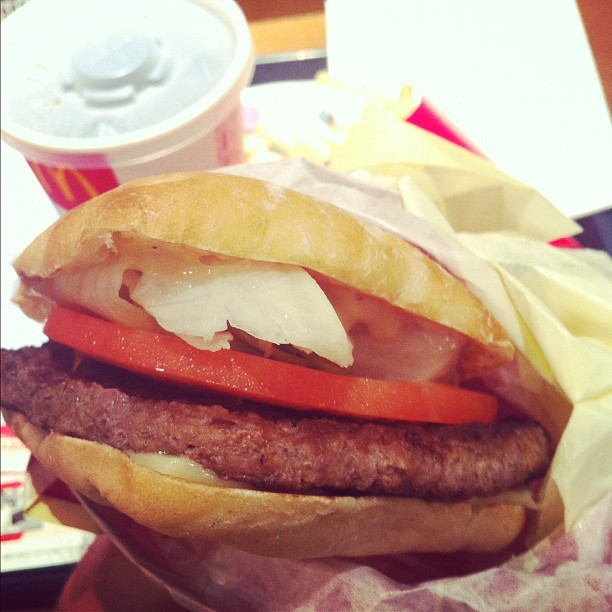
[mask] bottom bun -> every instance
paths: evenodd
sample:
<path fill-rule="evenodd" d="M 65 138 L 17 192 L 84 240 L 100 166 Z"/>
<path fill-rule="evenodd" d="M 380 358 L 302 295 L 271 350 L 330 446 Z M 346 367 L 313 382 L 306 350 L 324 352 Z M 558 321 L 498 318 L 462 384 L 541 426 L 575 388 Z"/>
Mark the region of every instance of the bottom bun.
<path fill-rule="evenodd" d="M 45 431 L 33 425 L 19 412 L 3 409 L 6 421 L 44 466 L 77 491 L 96 502 L 111 505 L 137 522 L 169 536 L 182 537 L 197 537 L 265 556 L 303 558 L 337 556 L 362 556 L 408 552 L 452 552 L 461 550 L 479 552 L 499 551 L 515 540 L 524 525 L 526 509 L 519 505 L 501 503 L 485 504 L 430 502 L 414 498 L 299 495 L 217 487 L 191 482 L 162 474 L 137 464 L 124 453 L 106 445 Z"/>

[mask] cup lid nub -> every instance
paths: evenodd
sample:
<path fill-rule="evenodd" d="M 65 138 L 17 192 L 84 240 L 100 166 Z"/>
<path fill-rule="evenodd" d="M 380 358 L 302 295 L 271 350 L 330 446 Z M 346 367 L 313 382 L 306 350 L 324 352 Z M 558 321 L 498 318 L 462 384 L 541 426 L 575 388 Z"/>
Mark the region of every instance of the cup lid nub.
<path fill-rule="evenodd" d="M 138 92 L 149 86 L 162 83 L 170 72 L 170 62 L 163 54 L 160 41 L 141 33 L 127 32 L 112 35 L 77 49 L 72 57 L 71 69 L 65 80 L 64 85 L 67 89 L 76 91 L 88 105 L 120 104 L 131 101 Z"/>

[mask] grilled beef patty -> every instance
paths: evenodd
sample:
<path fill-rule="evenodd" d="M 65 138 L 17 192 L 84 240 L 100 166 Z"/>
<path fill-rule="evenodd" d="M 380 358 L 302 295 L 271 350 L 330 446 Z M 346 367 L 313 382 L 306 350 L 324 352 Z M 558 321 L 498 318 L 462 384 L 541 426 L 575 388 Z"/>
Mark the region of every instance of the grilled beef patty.
<path fill-rule="evenodd" d="M 2 406 L 22 412 L 36 426 L 78 438 L 104 443 L 122 451 L 155 452 L 186 456 L 225 478 L 240 481 L 265 490 L 299 493 L 316 491 L 334 494 L 387 494 L 449 501 L 494 494 L 520 486 L 545 472 L 553 450 L 542 426 L 530 421 L 504 421 L 493 424 L 445 425 L 379 422 L 319 416 L 274 408 L 199 391 L 191 391 L 128 372 L 87 358 L 76 362 L 73 350 L 51 342 L 39 348 L 25 348 L 14 351 L 2 349 Z"/>

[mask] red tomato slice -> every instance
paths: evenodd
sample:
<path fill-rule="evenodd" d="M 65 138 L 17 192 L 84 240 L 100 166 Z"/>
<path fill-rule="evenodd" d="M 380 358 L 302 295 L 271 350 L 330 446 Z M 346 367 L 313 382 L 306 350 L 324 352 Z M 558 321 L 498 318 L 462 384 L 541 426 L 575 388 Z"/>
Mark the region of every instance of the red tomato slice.
<path fill-rule="evenodd" d="M 49 338 L 99 360 L 162 380 L 215 390 L 270 404 L 311 411 L 318 411 L 361 418 L 444 423 L 493 422 L 497 414 L 497 398 L 487 394 L 439 383 L 378 380 L 332 374 L 231 350 L 207 351 L 196 349 L 174 335 L 127 327 L 59 306 L 51 312 L 44 331 Z"/>

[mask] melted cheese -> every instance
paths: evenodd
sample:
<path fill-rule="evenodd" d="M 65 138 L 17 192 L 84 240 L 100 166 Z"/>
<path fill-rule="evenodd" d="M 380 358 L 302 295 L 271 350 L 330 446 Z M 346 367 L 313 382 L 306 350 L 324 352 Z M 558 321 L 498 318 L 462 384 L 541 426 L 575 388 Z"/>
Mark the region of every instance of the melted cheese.
<path fill-rule="evenodd" d="M 346 370 L 350 375 L 382 379 L 395 379 L 419 381 L 428 380 L 453 381 L 457 362 L 466 340 L 461 334 L 437 324 L 411 315 L 378 299 L 338 285 L 322 283 L 322 287 L 337 313 L 353 346 L 354 364 Z"/>
<path fill-rule="evenodd" d="M 128 456 L 137 464 L 163 474 L 186 480 L 211 486 L 230 488 L 250 489 L 249 485 L 233 480 L 222 479 L 212 471 L 185 457 L 180 456 L 168 455 L 161 453 L 145 453 L 127 452 Z M 507 491 L 491 497 L 469 499 L 469 503 L 475 506 L 498 504 L 504 504 L 519 505 L 535 511 L 540 507 L 527 487 Z"/>
<path fill-rule="evenodd" d="M 128 456 L 137 464 L 153 470 L 165 475 L 171 476 L 182 479 L 211 486 L 233 488 L 249 488 L 249 486 L 237 481 L 224 479 L 215 474 L 212 470 L 205 468 L 196 462 L 182 456 L 169 455 L 161 453 L 146 453 L 128 452 Z"/>

